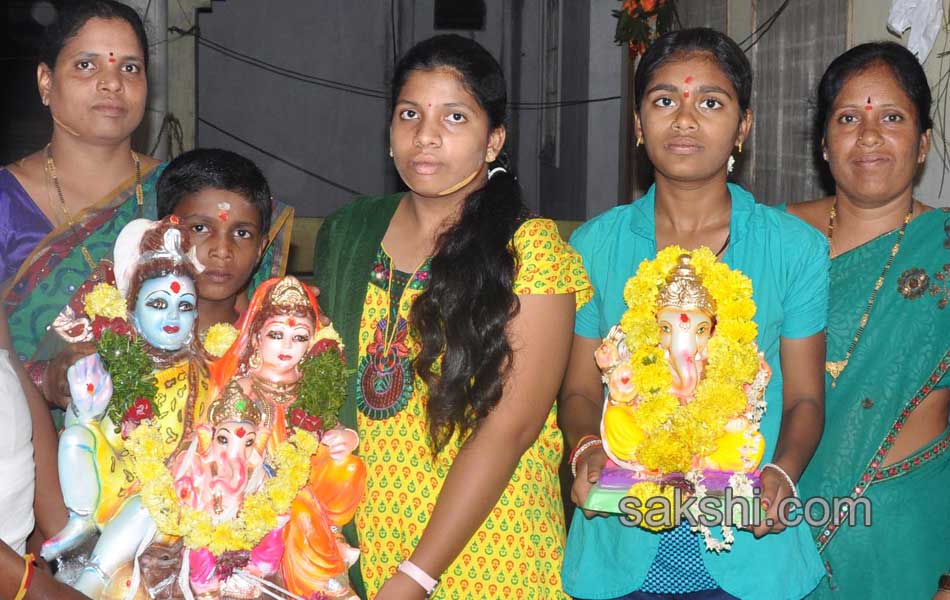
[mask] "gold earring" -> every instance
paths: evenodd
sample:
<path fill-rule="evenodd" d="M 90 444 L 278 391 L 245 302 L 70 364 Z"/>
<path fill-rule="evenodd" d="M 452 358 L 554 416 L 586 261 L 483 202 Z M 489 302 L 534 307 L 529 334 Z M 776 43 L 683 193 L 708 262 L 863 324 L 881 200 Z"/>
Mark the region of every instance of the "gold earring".
<path fill-rule="evenodd" d="M 643 140 L 642 136 L 638 135 L 636 142 L 636 146 L 639 147 L 643 144 Z"/>
<path fill-rule="evenodd" d="M 255 348 L 254 352 L 248 360 L 248 367 L 253 370 L 259 369 L 262 365 L 262 359 L 260 353 L 259 348 Z"/>
<path fill-rule="evenodd" d="M 741 154 L 742 152 L 742 142 L 739 142 L 738 145 L 738 153 Z"/>

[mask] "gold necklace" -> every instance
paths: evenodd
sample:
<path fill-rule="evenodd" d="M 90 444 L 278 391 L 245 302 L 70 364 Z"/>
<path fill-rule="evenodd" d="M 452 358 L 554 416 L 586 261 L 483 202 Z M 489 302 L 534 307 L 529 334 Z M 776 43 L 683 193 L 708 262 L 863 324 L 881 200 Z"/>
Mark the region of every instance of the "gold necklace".
<path fill-rule="evenodd" d="M 868 323 L 871 310 L 888 273 L 899 251 L 907 226 L 911 220 L 914 208 L 914 202 L 912 198 L 895 243 L 892 247 L 889 257 L 875 283 L 874 288 L 869 298 L 857 330 L 843 360 L 835 361 L 826 361 L 825 368 L 832 379 L 832 388 L 836 387 L 837 380 L 843 373 Z M 829 212 L 829 222 L 827 236 L 829 243 L 829 257 L 831 252 L 831 245 L 835 223 L 837 208 L 837 197 Z"/>
<path fill-rule="evenodd" d="M 417 275 L 425 266 L 430 257 L 425 257 L 412 273 L 403 287 L 396 302 L 395 313 L 395 319 L 393 315 L 393 277 L 396 269 L 393 258 L 386 252 L 384 247 L 383 251 L 389 260 L 389 273 L 387 291 L 388 308 L 387 319 L 387 331 L 384 340 L 383 356 L 388 355 L 390 348 L 397 335 L 399 314 L 401 304 L 407 288 L 409 287 Z"/>
<path fill-rule="evenodd" d="M 299 386 L 299 380 L 291 382 L 283 383 L 269 381 L 256 374 L 251 374 L 252 387 L 263 399 L 267 394 L 275 404 L 288 404 L 296 400 L 297 393 Z"/>
<path fill-rule="evenodd" d="M 68 225 L 78 237 L 76 225 L 68 209 L 57 174 L 50 143 L 46 145 L 45 152 L 46 159 L 45 164 L 46 181 L 48 194 L 48 184 L 51 179 L 58 195 L 59 205 Z M 136 184 L 135 189 L 136 200 L 140 211 L 144 204 L 144 196 L 141 179 L 141 163 L 137 154 L 130 150 L 135 167 Z M 80 243 L 81 254 L 91 269 L 95 269 L 97 265 L 84 243 Z"/>

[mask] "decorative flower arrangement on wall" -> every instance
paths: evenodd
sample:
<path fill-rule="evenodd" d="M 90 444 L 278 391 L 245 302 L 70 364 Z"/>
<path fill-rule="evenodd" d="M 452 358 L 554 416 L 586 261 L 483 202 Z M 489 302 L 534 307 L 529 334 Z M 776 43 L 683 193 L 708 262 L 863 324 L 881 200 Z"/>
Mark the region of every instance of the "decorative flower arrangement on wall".
<path fill-rule="evenodd" d="M 661 35 L 674 28 L 674 23 L 678 20 L 674 0 L 622 0 L 623 4 L 621 9 L 612 11 L 613 16 L 618 19 L 615 34 L 615 42 L 619 45 L 627 44 L 632 58 L 643 54 L 649 45 Z"/>

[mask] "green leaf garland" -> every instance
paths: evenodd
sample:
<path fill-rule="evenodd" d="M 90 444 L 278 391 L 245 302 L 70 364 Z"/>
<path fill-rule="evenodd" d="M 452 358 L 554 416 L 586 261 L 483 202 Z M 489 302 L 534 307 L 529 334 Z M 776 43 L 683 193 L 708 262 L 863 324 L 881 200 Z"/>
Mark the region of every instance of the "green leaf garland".
<path fill-rule="evenodd" d="M 300 408 L 309 415 L 319 417 L 322 421 L 325 430 L 333 427 L 338 421 L 337 416 L 345 398 L 347 377 L 350 373 L 338 348 L 331 348 L 319 354 L 307 358 L 299 365 L 302 373 L 298 397 L 290 409 Z"/>
<path fill-rule="evenodd" d="M 139 398 L 145 398 L 151 404 L 154 415 L 159 416 L 155 402 L 157 391 L 157 381 L 154 375 L 154 365 L 144 348 L 143 343 L 139 338 L 131 336 L 121 336 L 110 330 L 104 330 L 96 347 L 105 367 L 111 377 L 114 391 L 107 409 L 107 414 L 116 426 L 120 425 L 131 405 Z"/>

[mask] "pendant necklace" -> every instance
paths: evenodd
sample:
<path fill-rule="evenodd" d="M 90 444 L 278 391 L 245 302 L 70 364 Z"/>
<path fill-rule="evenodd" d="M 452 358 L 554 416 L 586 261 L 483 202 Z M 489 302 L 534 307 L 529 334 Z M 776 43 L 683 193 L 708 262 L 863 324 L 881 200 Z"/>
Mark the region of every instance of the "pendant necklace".
<path fill-rule="evenodd" d="M 868 324 L 870 313 L 876 300 L 877 296 L 898 253 L 908 225 L 912 218 L 914 207 L 914 202 L 912 198 L 895 243 L 892 247 L 889 257 L 876 281 L 872 292 L 869 298 L 855 334 L 843 359 L 836 361 L 826 361 L 825 369 L 832 378 L 832 388 L 836 387 L 837 381 L 846 368 L 850 359 Z M 831 251 L 831 245 L 835 224 L 837 209 L 837 197 L 829 213 L 829 222 L 827 236 L 829 243 L 829 259 Z"/>

